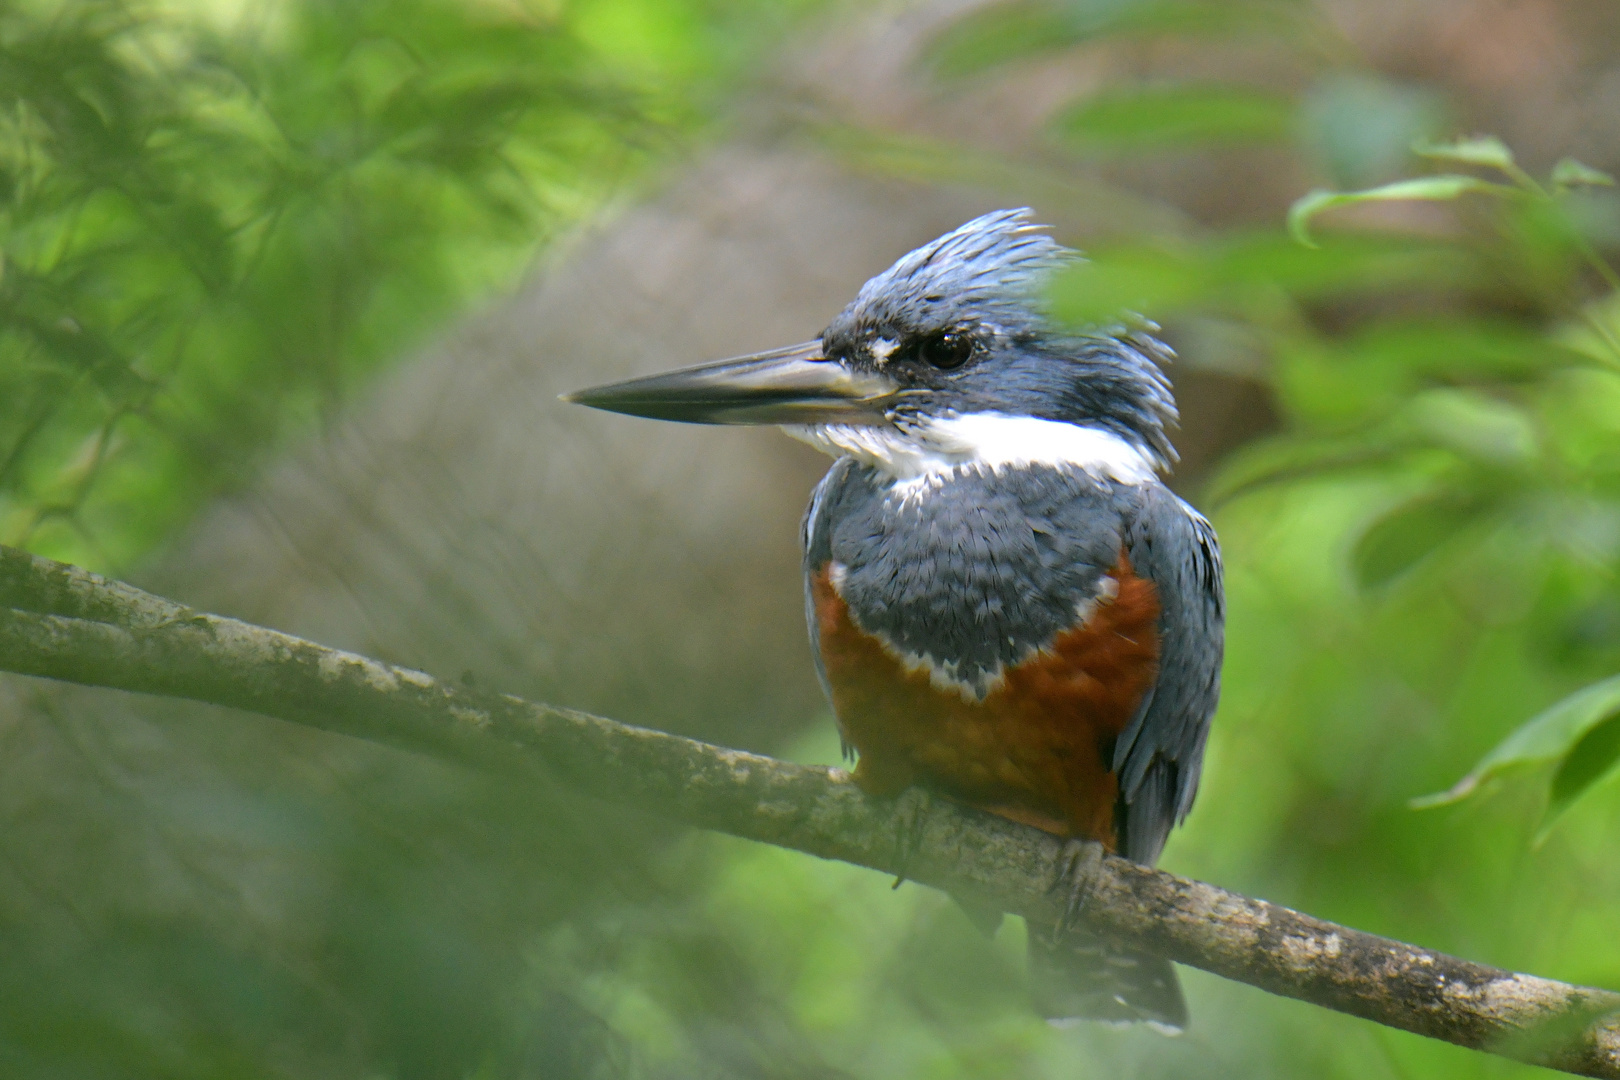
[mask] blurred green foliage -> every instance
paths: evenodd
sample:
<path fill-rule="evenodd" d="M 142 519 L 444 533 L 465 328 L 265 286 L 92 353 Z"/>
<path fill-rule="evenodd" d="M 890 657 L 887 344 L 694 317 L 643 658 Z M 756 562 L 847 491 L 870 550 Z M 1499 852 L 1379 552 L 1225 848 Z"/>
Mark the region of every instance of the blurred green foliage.
<path fill-rule="evenodd" d="M 1616 671 L 1620 669 L 1620 308 L 1602 248 L 1615 244 L 1620 207 L 1597 170 L 1566 160 L 1534 180 L 1494 138 L 1433 142 L 1447 128 L 1445 94 L 1365 70 L 1309 4 L 1019 0 L 970 13 L 937 38 L 932 70 L 947 77 L 979 77 L 1003 64 L 1064 50 L 1174 40 L 1186 51 L 1246 38 L 1284 39 L 1306 73 L 1289 92 L 1258 83 L 1119 78 L 1056 114 L 1051 141 L 1083 161 L 1199 153 L 1248 141 L 1288 150 L 1287 168 L 1341 190 L 1302 197 L 1293 217 L 1105 241 L 1054 287 L 1057 310 L 1080 324 L 1112 324 L 1126 310 L 1161 320 L 1187 365 L 1257 378 L 1268 387 L 1281 427 L 1231 456 L 1193 497 L 1213 513 L 1227 557 L 1230 620 L 1224 697 L 1198 807 L 1165 852 L 1169 867 L 1356 926 L 1505 966 L 1595 985 L 1620 986 L 1620 858 Z M 679 859 L 715 862 L 706 891 L 684 908 L 679 930 L 622 934 L 623 915 L 604 917 L 599 932 L 619 935 L 598 1007 L 640 1048 L 647 1075 L 693 1075 L 713 1066 L 715 1011 L 702 988 L 733 978 L 771 1005 L 774 1024 L 734 1015 L 728 1034 L 783 1067 L 770 1075 L 957 1077 L 1183 1076 L 1376 1077 L 1530 1075 L 1531 1070 L 1189 973 L 1195 1026 L 1182 1040 L 1088 1028 L 1058 1034 L 1029 1018 L 1018 968 L 1020 925 L 986 942 L 943 897 L 795 856 L 698 836 Z M 1416 797 L 1444 788 L 1496 744 L 1465 786 L 1495 797 L 1418 811 Z M 724 941 L 725 977 L 690 959 Z M 801 745 L 797 757 L 832 762 L 834 746 Z M 580 927 L 554 947 L 577 956 Z M 542 984 L 555 952 L 530 969 Z M 903 171 L 906 145 L 885 160 Z"/>
<path fill-rule="evenodd" d="M 1298 0 L 1016 0 L 982 7 L 955 21 L 937 40 L 931 57 L 934 70 L 949 76 L 971 75 L 1004 63 L 1107 40 L 1182 38 L 1201 40 L 1237 35 L 1278 34 L 1296 44 L 1309 45 L 1322 28 L 1311 6 Z"/>
<path fill-rule="evenodd" d="M 1118 94 L 1098 95 L 1065 112 L 1056 123 L 1064 141 L 1078 149 L 1120 152 L 1156 148 L 1184 149 L 1194 143 L 1260 142 L 1287 138 L 1293 125 L 1293 103 L 1285 96 L 1223 85 L 1187 85 L 1170 87 L 1137 89 Z"/>
<path fill-rule="evenodd" d="M 1615 573 L 1613 542 L 1593 542 L 1597 522 L 1620 520 L 1620 493 L 1609 457 L 1614 425 L 1606 409 L 1568 416 L 1567 386 L 1588 379 L 1587 395 L 1606 395 L 1620 368 L 1620 276 L 1595 249 L 1620 218 L 1613 177 L 1569 157 L 1555 163 L 1545 183 L 1525 172 L 1504 142 L 1490 135 L 1439 142 L 1427 137 L 1444 113 L 1423 90 L 1394 88 L 1347 63 L 1329 28 L 1302 5 L 1244 2 L 1220 9 L 1152 0 L 994 5 L 942 35 L 935 54 L 941 70 L 961 72 L 1046 49 L 1128 38 L 1268 32 L 1293 36 L 1317 77 L 1292 97 L 1239 82 L 1140 83 L 1106 88 L 1057 116 L 1054 137 L 1081 150 L 1190 150 L 1236 140 L 1275 140 L 1291 134 L 1305 159 L 1330 177 L 1386 175 L 1398 162 L 1424 160 L 1451 170 L 1345 191 L 1319 189 L 1296 200 L 1286 219 L 1294 250 L 1275 229 L 1226 229 L 1194 238 L 1137 237 L 1099 250 L 1056 286 L 1057 311 L 1080 324 L 1106 324 L 1127 310 L 1189 325 L 1239 323 L 1247 330 L 1250 370 L 1263 371 L 1285 420 L 1285 432 L 1245 448 L 1213 481 L 1208 496 L 1218 506 L 1268 487 L 1376 477 L 1390 486 L 1389 499 L 1345 538 L 1344 569 L 1360 594 L 1377 603 L 1406 588 L 1455 588 L 1472 573 L 1497 574 L 1497 566 L 1468 568 L 1470 555 L 1491 547 L 1521 552 L 1524 572 L 1587 576 L 1595 590 Z M 1606 695 L 1583 691 L 1490 754 L 1455 790 L 1456 797 L 1515 764 L 1550 764 L 1549 821 L 1620 761 L 1620 742 L 1610 729 L 1616 710 Z M 1310 224 L 1330 211 L 1417 202 L 1444 203 L 1447 216 L 1423 230 L 1393 221 L 1318 246 Z M 1537 613 L 1554 622 L 1581 623 L 1580 603 L 1564 612 L 1549 598 Z M 1586 653 L 1598 671 L 1620 660 L 1614 642 Z M 1451 564 L 1461 576 L 1426 577 L 1418 571 L 1433 563 Z M 1586 523 L 1585 548 L 1571 543 L 1569 525 Z M 1571 631 L 1544 623 L 1536 629 L 1567 639 Z"/>
<path fill-rule="evenodd" d="M 0 11 L 0 539 L 97 567 L 125 567 L 181 524 L 209 497 L 240 484 L 275 446 L 334 412 L 380 365 L 397 358 L 455 312 L 512 284 L 544 242 L 692 133 L 721 87 L 792 7 L 765 13 L 746 3 L 591 2 L 526 6 L 455 0 L 366 0 L 248 5 L 231 18 L 212 7 L 101 0 L 10 0 Z"/>
<path fill-rule="evenodd" d="M 1434 144 L 1452 125 L 1444 91 L 1366 68 L 1312 5 L 1288 0 L 1013 0 L 967 14 L 937 37 L 929 68 L 940 78 L 980 78 L 1027 58 L 1173 43 L 1185 55 L 1259 41 L 1297 60 L 1296 79 L 1120 77 L 1054 114 L 1055 191 L 1110 195 L 1091 166 L 1261 146 L 1276 169 L 1334 190 L 1295 211 L 1314 248 L 1297 243 L 1284 217 L 1108 240 L 1056 287 L 1055 304 L 1076 322 L 1107 323 L 1129 310 L 1163 321 L 1186 364 L 1262 381 L 1281 429 L 1230 457 L 1194 498 L 1214 514 L 1227 557 L 1231 621 L 1224 697 L 1198 807 L 1165 853 L 1168 867 L 1380 933 L 1554 978 L 1620 987 L 1616 674 L 1620 661 L 1620 300 L 1594 258 L 1620 238 L 1620 208 L 1595 171 L 1568 161 L 1527 186 L 1498 143 Z M 53 822 L 0 847 L 0 1068 L 24 1076 L 777 1077 L 1501 1077 L 1530 1070 L 1187 972 L 1195 1026 L 1179 1041 L 1144 1031 L 1050 1030 L 1026 1009 L 1018 922 L 986 941 L 944 897 L 855 869 L 708 835 L 681 839 L 530 788 L 154 702 L 106 727 L 54 713 L 39 698 L 75 785 L 32 793 L 11 820 Z M 784 17 L 740 0 L 615 0 L 531 6 L 452 0 L 290 0 L 243 21 L 200 9 L 43 1 L 1 7 L 0 540 L 114 568 L 147 551 L 443 321 L 511 283 L 545 241 L 697 130 Z M 889 172 L 1007 186 L 1018 170 L 987 155 L 871 137 L 859 149 Z M 80 862 L 132 880 L 171 882 L 175 897 L 74 896 Z M 299 870 L 300 903 L 261 901 L 263 866 Z M 1421 812 L 1409 803 L 1464 776 L 1476 798 Z M 791 756 L 833 762 L 837 741 L 825 719 Z M 156 836 L 136 867 L 116 840 L 139 829 Z"/>
<path fill-rule="evenodd" d="M 1454 476 L 1391 510 L 1365 530 L 1352 554 L 1352 568 L 1364 590 L 1384 587 L 1458 538 L 1488 533 L 1504 518 L 1530 518 L 1550 538 L 1561 532 L 1560 514 L 1612 517 L 1620 513 L 1612 469 L 1593 469 L 1588 461 L 1548 460 L 1535 419 L 1496 397 L 1437 399 L 1450 414 L 1440 418 L 1447 441 L 1489 467 Z M 1620 370 L 1620 336 L 1609 311 L 1620 299 L 1620 275 L 1598 254 L 1564 210 L 1563 201 L 1574 189 L 1615 187 L 1614 178 L 1568 157 L 1557 162 L 1545 187 L 1519 167 L 1509 149 L 1492 136 L 1415 147 L 1418 155 L 1455 165 L 1478 166 L 1503 175 L 1509 183 L 1490 182 L 1471 175 L 1443 175 L 1399 181 L 1356 192 L 1314 192 L 1296 202 L 1289 216 L 1290 229 L 1301 242 L 1314 247 L 1306 228 L 1310 219 L 1332 208 L 1407 199 L 1448 201 L 1475 194 L 1522 204 L 1537 220 L 1553 229 L 1566 258 L 1581 259 L 1609 290 L 1607 297 L 1574 306 L 1590 348 L 1571 351 L 1565 362 L 1589 365 L 1608 375 Z M 1613 677 L 1580 691 L 1530 721 L 1493 750 L 1449 792 L 1413 801 L 1419 807 L 1443 805 L 1474 794 L 1483 782 L 1520 765 L 1554 765 L 1543 829 L 1620 760 L 1620 698 Z M 1549 475 L 1557 475 L 1577 491 L 1548 507 Z M 1504 373 L 1475 359 L 1473 367 L 1495 377 Z M 1408 357 L 1405 367 L 1420 371 L 1418 358 Z M 1534 379 L 1533 365 L 1516 374 Z"/>
<path fill-rule="evenodd" d="M 1291 36 L 1297 76 L 1293 168 L 1347 191 L 1317 191 L 1294 204 L 1291 242 L 1282 222 L 1111 242 L 1057 285 L 1057 308 L 1080 323 L 1107 323 L 1128 309 L 1163 321 L 1188 363 L 1259 376 L 1270 389 L 1282 430 L 1242 449 L 1216 472 L 1199 499 L 1213 513 L 1227 556 L 1230 622 L 1224 696 L 1199 807 L 1165 855 L 1170 866 L 1359 926 L 1513 967 L 1600 985 L 1620 985 L 1620 954 L 1614 946 L 1620 724 L 1612 675 L 1620 666 L 1620 281 L 1598 249 L 1614 243 L 1620 208 L 1604 173 L 1567 158 L 1538 181 L 1493 137 L 1434 142 L 1446 125 L 1444 95 L 1365 70 L 1307 4 L 1189 5 L 1127 2 L 996 5 L 941 39 L 941 68 L 960 71 L 1036 50 L 1175 35 L 1186 43 L 1240 33 Z M 1220 988 L 1193 1005 L 1200 1018 L 1233 1009 L 1243 1030 L 1190 1035 L 1210 1053 L 1195 1075 L 1501 1075 L 1521 1070 Z M 1501 739 L 1454 793 L 1496 792 L 1447 809 L 1412 810 L 1412 799 L 1444 786 Z M 1216 108 L 1177 142 L 1184 153 L 1228 138 L 1231 119 Z M 1173 102 L 1164 83 L 1123 79 L 1107 87 L 1105 101 Z M 1178 1075 L 1186 1064 L 1156 1047 L 1122 1067 L 1148 1075 Z M 1104 1037 L 1088 1040 L 1093 1060 L 1133 1056 Z M 1214 101 L 1255 93 L 1240 72 Z M 1162 122 L 1178 126 L 1191 114 L 1171 107 Z M 1206 93 L 1207 74 L 1181 92 Z"/>

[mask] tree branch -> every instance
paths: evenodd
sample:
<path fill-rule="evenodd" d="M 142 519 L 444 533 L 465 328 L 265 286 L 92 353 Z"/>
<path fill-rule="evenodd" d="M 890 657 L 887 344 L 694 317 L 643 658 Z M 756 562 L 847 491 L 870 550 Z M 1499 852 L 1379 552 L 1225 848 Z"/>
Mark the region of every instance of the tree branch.
<path fill-rule="evenodd" d="M 1051 927 L 1062 918 L 1065 896 L 1055 887 L 1066 858 L 1064 843 L 1048 834 L 911 790 L 897 800 L 868 799 L 839 769 L 801 766 L 518 699 L 452 687 L 431 677 L 232 619 L 205 614 L 66 565 L 0 546 L 0 671 L 223 704 L 410 750 L 509 769 L 535 763 L 586 795 L 628 804 L 676 821 L 901 875 Z M 1083 860 L 1084 916 L 1090 924 L 1131 944 L 1262 989 L 1456 1044 L 1589 1076 L 1620 1079 L 1620 994 L 1506 971 L 1378 937 L 1111 856 Z"/>

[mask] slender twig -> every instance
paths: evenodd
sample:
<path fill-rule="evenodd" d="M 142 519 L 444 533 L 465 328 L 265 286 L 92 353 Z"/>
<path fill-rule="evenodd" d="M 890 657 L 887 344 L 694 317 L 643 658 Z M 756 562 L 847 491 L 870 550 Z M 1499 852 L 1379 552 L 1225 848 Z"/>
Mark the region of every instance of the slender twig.
<path fill-rule="evenodd" d="M 1058 887 L 1062 866 L 1082 867 L 1083 917 L 1097 929 L 1141 948 L 1262 989 L 1456 1044 L 1589 1076 L 1620 1079 L 1620 994 L 1506 971 L 1361 932 L 1111 856 L 1076 860 L 1054 836 L 913 791 L 893 800 L 869 798 L 839 769 L 796 765 L 596 717 L 448 685 L 432 677 L 239 621 L 201 613 L 69 566 L 0 547 L 0 669 L 36 676 L 216 703 L 455 760 L 543 770 L 587 796 L 622 802 L 676 821 L 896 874 L 1052 927 L 1062 919 L 1069 890 Z"/>

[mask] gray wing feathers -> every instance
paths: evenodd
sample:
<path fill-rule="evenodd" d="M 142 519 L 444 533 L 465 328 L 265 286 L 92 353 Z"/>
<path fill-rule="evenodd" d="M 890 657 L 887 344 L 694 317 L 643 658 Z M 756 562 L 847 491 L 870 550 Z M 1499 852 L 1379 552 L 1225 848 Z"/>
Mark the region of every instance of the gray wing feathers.
<path fill-rule="evenodd" d="M 830 703 L 831 694 L 819 641 L 819 626 L 812 584 L 813 575 L 831 556 L 831 541 L 829 523 L 824 512 L 827 493 L 839 484 L 853 463 L 850 458 L 840 458 L 814 488 L 801 525 L 801 544 L 804 555 L 803 562 L 805 610 L 813 661 L 819 682 Z M 845 745 L 845 755 L 849 755 L 849 747 Z M 842 721 L 838 720 L 840 730 L 842 735 Z"/>
<path fill-rule="evenodd" d="M 1155 582 L 1163 609 L 1160 622 L 1160 671 L 1153 690 L 1116 745 L 1113 766 L 1119 777 L 1125 808 L 1122 847 L 1127 858 L 1151 865 L 1157 858 L 1171 828 L 1186 816 L 1196 795 L 1207 733 L 1219 697 L 1224 635 L 1224 606 L 1221 558 L 1215 534 L 1209 522 L 1167 489 L 1154 483 L 1143 488 L 1143 501 L 1127 529 L 1126 545 L 1135 572 Z"/>

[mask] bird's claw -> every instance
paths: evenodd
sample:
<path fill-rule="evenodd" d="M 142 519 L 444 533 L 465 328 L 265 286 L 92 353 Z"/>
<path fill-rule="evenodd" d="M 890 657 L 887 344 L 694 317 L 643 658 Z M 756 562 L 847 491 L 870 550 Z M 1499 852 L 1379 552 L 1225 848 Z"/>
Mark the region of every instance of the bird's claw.
<path fill-rule="evenodd" d="M 1054 944 L 1081 921 L 1093 885 L 1104 856 L 1104 848 L 1099 842 L 1087 840 L 1071 839 L 1065 843 L 1057 861 L 1057 866 L 1051 891 L 1064 893 L 1063 911 L 1053 930 Z"/>

